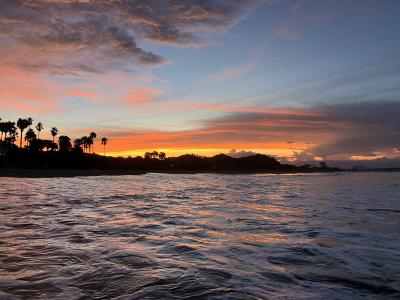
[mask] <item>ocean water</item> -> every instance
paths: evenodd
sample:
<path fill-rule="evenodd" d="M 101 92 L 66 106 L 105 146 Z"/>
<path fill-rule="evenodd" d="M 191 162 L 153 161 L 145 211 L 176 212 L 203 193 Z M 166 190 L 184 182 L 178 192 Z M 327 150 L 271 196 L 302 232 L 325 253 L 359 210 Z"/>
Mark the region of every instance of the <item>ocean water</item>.
<path fill-rule="evenodd" d="M 33 179 L 0 178 L 0 299 L 400 299 L 400 173 L 332 173 L 328 174 L 286 175 L 151 174 L 139 176 Z"/>

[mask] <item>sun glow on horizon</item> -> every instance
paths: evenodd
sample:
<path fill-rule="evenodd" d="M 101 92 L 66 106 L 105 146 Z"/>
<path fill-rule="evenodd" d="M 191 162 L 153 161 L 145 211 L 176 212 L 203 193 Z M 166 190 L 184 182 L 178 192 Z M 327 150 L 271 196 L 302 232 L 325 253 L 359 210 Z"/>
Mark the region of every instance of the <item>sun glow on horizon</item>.
<path fill-rule="evenodd" d="M 239 154 L 242 152 L 247 154 L 245 155 L 259 154 L 263 154 L 275 157 L 275 158 L 286 157 L 290 157 L 294 154 L 292 150 L 284 149 L 256 148 L 258 149 L 246 149 L 238 148 L 238 150 L 231 148 L 170 148 L 161 148 L 157 149 L 153 148 L 149 148 L 147 149 L 141 149 L 122 151 L 106 151 L 106 156 L 121 157 L 127 157 L 144 156 L 144 153 L 154 151 L 163 152 L 167 154 L 167 157 L 173 157 L 188 154 L 192 154 L 209 157 L 220 154 L 232 154 L 232 150 Z"/>

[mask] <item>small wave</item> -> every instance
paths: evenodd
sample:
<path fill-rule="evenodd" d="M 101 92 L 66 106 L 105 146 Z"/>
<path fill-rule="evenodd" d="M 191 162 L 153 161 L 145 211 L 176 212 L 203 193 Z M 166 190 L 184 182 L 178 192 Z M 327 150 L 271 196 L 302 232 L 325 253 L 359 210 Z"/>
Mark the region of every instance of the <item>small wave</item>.
<path fill-rule="evenodd" d="M 193 253 L 197 251 L 198 250 L 194 248 L 186 245 L 176 245 L 172 246 L 168 246 L 163 249 L 163 251 L 173 253 L 182 254 L 189 253 Z"/>
<path fill-rule="evenodd" d="M 4 225 L 10 227 L 17 229 L 33 229 L 40 228 L 40 226 L 36 224 L 32 223 L 9 223 Z"/>
<path fill-rule="evenodd" d="M 288 274 L 280 273 L 269 271 L 260 272 L 262 273 L 260 274 L 269 280 L 274 281 L 279 283 L 290 284 L 294 283 L 296 281 Z"/>
<path fill-rule="evenodd" d="M 68 240 L 69 242 L 79 244 L 86 244 L 94 242 L 92 241 L 94 240 L 85 237 L 81 235 L 77 235 L 70 237 Z"/>

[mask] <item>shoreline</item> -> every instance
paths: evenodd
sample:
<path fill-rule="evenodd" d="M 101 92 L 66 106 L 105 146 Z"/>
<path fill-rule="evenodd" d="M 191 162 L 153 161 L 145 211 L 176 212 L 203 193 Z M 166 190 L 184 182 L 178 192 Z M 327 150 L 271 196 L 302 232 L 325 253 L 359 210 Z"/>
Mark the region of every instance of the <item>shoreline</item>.
<path fill-rule="evenodd" d="M 197 174 L 210 174 L 235 175 L 258 174 L 269 174 L 273 175 L 286 174 L 315 173 L 333 173 L 333 171 L 313 172 L 287 171 L 227 171 L 214 171 L 176 170 L 128 170 L 120 169 L 122 170 L 82 169 L 11 169 L 0 169 L 0 178 L 64 178 L 102 176 L 115 176 L 138 175 L 142 175 L 150 173 L 169 174 L 180 174 L 184 175 Z M 344 170 L 340 171 L 334 171 L 337 172 L 343 172 Z"/>
<path fill-rule="evenodd" d="M 102 176 L 114 176 L 137 175 L 141 175 L 146 173 L 145 171 L 131 170 L 113 170 L 85 169 L 0 169 L 0 178 L 4 177 L 13 178 L 68 178 L 79 177 Z"/>
<path fill-rule="evenodd" d="M 131 170 L 117 169 L 113 170 L 99 169 L 0 169 L 0 178 L 62 178 L 85 177 L 110 176 L 144 175 L 148 173 L 179 174 L 221 174 L 230 175 L 263 174 L 279 175 L 294 174 L 304 174 L 327 173 L 352 173 L 375 172 L 400 172 L 400 169 L 396 168 L 392 169 L 380 169 L 358 170 L 346 170 L 346 169 L 326 171 L 310 171 L 306 172 L 298 170 L 294 171 L 217 171 L 201 171 L 179 170 Z"/>

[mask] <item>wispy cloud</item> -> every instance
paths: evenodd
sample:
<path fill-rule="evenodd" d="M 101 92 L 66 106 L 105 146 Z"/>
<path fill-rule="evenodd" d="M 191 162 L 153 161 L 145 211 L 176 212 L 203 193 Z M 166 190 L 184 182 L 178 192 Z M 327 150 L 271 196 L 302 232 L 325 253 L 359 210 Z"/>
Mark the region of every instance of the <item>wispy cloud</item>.
<path fill-rule="evenodd" d="M 273 36 L 276 37 L 285 39 L 293 41 L 298 39 L 300 35 L 300 32 L 297 30 L 293 28 L 284 27 L 280 27 L 273 32 Z"/>
<path fill-rule="evenodd" d="M 235 78 L 243 76 L 251 72 L 255 66 L 255 64 L 253 63 L 247 63 L 245 64 L 237 67 L 227 68 L 219 71 L 206 77 L 205 81 L 206 83 L 211 82 L 221 82 L 229 80 Z"/>

